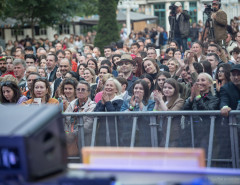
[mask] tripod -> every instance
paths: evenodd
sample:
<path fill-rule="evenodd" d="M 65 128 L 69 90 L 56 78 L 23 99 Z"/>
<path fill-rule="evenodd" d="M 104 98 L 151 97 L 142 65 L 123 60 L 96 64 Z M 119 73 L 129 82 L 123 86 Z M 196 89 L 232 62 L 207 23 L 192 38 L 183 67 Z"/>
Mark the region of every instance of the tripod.
<path fill-rule="evenodd" d="M 202 38 L 201 40 L 203 44 L 205 33 L 208 27 L 208 37 L 207 35 L 208 39 L 210 39 L 214 40 L 215 38 L 213 25 L 213 21 L 210 16 L 211 16 L 211 14 L 207 14 L 208 17 L 205 23 L 205 26 L 202 34 Z"/>
<path fill-rule="evenodd" d="M 170 32 L 169 37 L 169 42 L 170 42 L 174 40 L 174 36 L 175 22 L 175 16 L 169 16 L 170 30 L 169 34 Z"/>

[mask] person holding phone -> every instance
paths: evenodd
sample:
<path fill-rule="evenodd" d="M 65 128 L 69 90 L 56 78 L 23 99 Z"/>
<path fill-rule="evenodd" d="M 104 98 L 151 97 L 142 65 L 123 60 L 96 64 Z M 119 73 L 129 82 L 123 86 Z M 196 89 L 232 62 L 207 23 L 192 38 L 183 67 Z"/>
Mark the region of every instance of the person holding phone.
<path fill-rule="evenodd" d="M 33 104 L 37 105 L 42 104 L 59 104 L 58 100 L 54 99 L 55 98 L 50 98 L 51 96 L 51 88 L 47 79 L 45 78 L 38 78 L 34 80 L 32 84 L 32 89 L 31 87 L 30 92 L 32 96 L 32 98 L 25 102 L 23 102 L 24 105 L 28 105 Z"/>

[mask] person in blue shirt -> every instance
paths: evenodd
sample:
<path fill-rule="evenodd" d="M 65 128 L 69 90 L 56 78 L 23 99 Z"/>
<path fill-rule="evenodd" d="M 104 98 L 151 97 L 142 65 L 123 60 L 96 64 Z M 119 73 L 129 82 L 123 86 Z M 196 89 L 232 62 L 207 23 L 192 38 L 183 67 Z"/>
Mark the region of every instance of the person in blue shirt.
<path fill-rule="evenodd" d="M 150 91 L 147 82 L 141 79 L 136 81 L 135 82 L 133 86 L 133 94 L 131 98 L 123 102 L 123 104 L 121 108 L 121 111 L 153 111 L 155 105 L 155 101 L 149 100 L 150 95 Z M 151 139 L 149 121 L 149 117 L 139 116 L 137 122 L 137 126 L 138 128 L 137 133 L 139 137 L 136 137 L 135 141 L 135 145 L 138 146 L 151 146 Z M 120 145 L 123 146 L 129 146 L 130 142 L 131 135 L 132 129 L 132 124 L 130 117 L 126 116 L 126 117 L 121 118 L 121 124 L 119 124 L 120 136 Z"/>

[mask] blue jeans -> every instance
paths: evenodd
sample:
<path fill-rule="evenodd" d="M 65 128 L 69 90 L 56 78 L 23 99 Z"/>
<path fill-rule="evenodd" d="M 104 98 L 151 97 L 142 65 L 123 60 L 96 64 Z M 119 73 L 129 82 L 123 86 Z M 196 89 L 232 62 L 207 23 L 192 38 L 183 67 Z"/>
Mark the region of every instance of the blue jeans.
<path fill-rule="evenodd" d="M 183 38 L 177 37 L 174 38 L 174 39 L 177 43 L 180 50 L 182 45 L 182 52 L 185 52 L 185 50 L 188 50 L 187 42 L 187 38 L 181 39 Z"/>

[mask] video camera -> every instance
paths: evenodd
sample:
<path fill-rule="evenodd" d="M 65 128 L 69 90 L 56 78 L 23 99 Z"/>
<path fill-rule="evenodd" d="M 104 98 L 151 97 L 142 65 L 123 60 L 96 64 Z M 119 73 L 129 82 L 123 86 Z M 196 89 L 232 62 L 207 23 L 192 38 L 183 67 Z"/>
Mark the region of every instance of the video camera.
<path fill-rule="evenodd" d="M 173 4 L 169 6 L 170 11 L 171 9 L 170 15 L 172 16 L 176 16 L 176 12 L 177 6 L 176 6 Z"/>
<path fill-rule="evenodd" d="M 205 5 L 205 9 L 203 13 L 204 13 L 209 17 L 210 17 L 212 12 L 213 12 L 212 6 L 211 5 L 203 4 Z"/>

